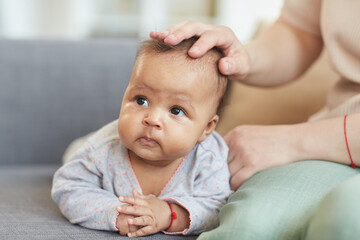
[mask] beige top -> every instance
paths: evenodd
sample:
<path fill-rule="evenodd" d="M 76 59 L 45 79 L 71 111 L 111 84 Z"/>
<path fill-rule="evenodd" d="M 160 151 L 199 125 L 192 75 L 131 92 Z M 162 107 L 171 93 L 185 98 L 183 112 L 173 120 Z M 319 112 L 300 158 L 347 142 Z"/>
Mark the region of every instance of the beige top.
<path fill-rule="evenodd" d="M 319 112 L 311 117 L 310 120 L 315 120 L 340 116 L 347 114 L 356 113 L 360 112 L 360 0 L 347 0 L 343 1 L 335 0 L 285 0 L 284 6 L 282 10 L 282 18 L 294 26 L 305 31 L 322 37 L 325 47 L 330 59 L 332 67 L 341 77 L 337 83 L 328 94 L 326 106 Z"/>

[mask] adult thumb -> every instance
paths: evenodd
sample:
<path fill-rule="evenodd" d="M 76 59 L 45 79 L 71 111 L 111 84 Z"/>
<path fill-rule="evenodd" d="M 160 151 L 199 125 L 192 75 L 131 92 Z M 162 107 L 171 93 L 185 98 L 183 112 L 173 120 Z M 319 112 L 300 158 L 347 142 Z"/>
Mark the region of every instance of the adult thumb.
<path fill-rule="evenodd" d="M 234 72 L 235 63 L 233 58 L 229 57 L 224 57 L 220 59 L 219 64 L 219 71 L 224 75 L 228 75 L 226 76 L 232 75 L 236 72 Z"/>

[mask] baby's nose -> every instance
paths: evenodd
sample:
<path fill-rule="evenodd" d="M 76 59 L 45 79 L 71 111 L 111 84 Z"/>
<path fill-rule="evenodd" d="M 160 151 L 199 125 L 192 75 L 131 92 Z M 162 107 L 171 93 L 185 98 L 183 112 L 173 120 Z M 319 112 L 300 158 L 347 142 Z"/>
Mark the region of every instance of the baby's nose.
<path fill-rule="evenodd" d="M 161 111 L 156 109 L 149 111 L 149 112 L 145 118 L 143 120 L 143 124 L 147 126 L 155 127 L 159 129 L 163 128 L 162 127 L 161 124 L 161 120 L 162 116 L 161 115 Z"/>

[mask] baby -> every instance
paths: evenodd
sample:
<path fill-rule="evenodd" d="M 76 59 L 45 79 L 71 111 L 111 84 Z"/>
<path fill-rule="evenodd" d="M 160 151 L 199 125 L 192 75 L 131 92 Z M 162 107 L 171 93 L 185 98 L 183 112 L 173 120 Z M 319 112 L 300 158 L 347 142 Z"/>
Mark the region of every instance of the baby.
<path fill-rule="evenodd" d="M 218 112 L 221 107 L 227 84 L 227 78 L 218 72 L 217 63 L 222 54 L 215 48 L 199 59 L 192 59 L 186 53 L 197 39 L 193 38 L 185 41 L 176 46 L 168 46 L 161 41 L 152 39 L 143 42 L 138 51 L 138 56 L 127 88 L 124 95 L 119 118 L 105 126 L 92 135 L 67 159 L 65 164 L 54 174 L 52 196 L 63 214 L 71 222 L 89 228 L 103 230 L 118 231 L 123 235 L 131 237 L 148 235 L 162 231 L 167 234 L 197 234 L 218 226 L 218 212 L 231 193 L 229 185 L 229 173 L 227 163 L 227 147 L 221 136 L 214 131 L 219 119 Z"/>

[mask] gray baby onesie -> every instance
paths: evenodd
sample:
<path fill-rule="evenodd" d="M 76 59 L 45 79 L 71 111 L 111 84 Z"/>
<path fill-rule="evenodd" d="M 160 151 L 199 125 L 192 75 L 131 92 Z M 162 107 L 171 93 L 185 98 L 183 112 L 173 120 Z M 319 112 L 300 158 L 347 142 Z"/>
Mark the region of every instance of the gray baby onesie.
<path fill-rule="evenodd" d="M 127 150 L 119 139 L 116 120 L 105 126 L 92 135 L 67 159 L 65 164 L 56 172 L 53 179 L 52 198 L 58 205 L 64 216 L 68 218 L 70 222 L 89 228 L 103 230 L 118 231 L 115 224 L 118 213 L 115 206 L 124 204 L 118 201 L 119 196 L 131 196 L 134 188 L 142 194 L 142 191 L 131 165 Z M 219 134 L 215 132 L 202 142 L 197 144 L 184 159 L 158 197 L 169 202 L 177 204 L 188 210 L 190 217 L 190 227 L 177 234 L 197 234 L 212 229 L 218 225 L 218 215 L 219 211 L 231 193 L 229 182 L 230 175 L 228 170 L 227 161 L 228 147 Z"/>

